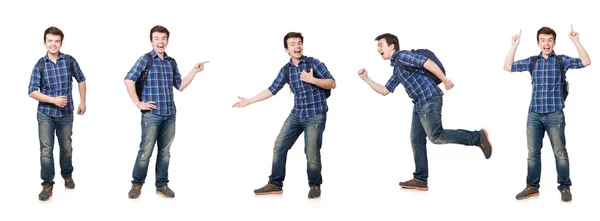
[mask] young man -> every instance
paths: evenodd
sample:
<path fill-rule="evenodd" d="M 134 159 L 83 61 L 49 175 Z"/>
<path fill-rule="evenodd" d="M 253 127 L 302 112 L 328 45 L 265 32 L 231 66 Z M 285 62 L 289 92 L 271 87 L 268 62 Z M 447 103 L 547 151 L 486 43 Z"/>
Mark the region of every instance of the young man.
<path fill-rule="evenodd" d="M 86 79 L 75 59 L 69 55 L 60 52 L 64 36 L 63 32 L 55 27 L 48 27 L 44 33 L 44 45 L 47 50 L 47 54 L 39 59 L 32 72 L 28 89 L 29 96 L 39 101 L 37 114 L 40 149 L 41 175 L 43 188 L 39 195 L 39 200 L 48 200 L 52 195 L 55 173 L 53 153 L 55 132 L 60 148 L 60 159 L 61 175 L 65 181 L 65 187 L 72 190 L 75 186 L 72 176 L 73 169 L 72 162 L 72 136 L 74 104 L 72 94 L 72 77 L 78 82 L 80 101 L 77 112 L 80 116 L 86 112 Z"/>
<path fill-rule="evenodd" d="M 320 185 L 322 184 L 320 151 L 322 143 L 322 137 L 326 122 L 326 114 L 328 110 L 326 99 L 326 89 L 332 89 L 336 87 L 336 82 L 324 64 L 315 58 L 303 56 L 303 36 L 296 32 L 287 33 L 283 40 L 285 51 L 291 57 L 289 62 L 283 66 L 270 87 L 249 99 L 239 97 L 240 101 L 234 104 L 233 107 L 243 107 L 267 99 L 274 95 L 287 83 L 294 95 L 294 106 L 290 114 L 287 118 L 275 142 L 273 152 L 272 171 L 268 182 L 264 187 L 254 190 L 256 195 L 271 194 L 281 194 L 285 174 L 287 152 L 303 131 L 305 135 L 305 152 L 307 159 L 307 171 L 310 188 L 308 198 L 318 198 L 321 193 Z"/>
<path fill-rule="evenodd" d="M 150 31 L 150 43 L 154 50 L 139 58 L 135 64 L 125 77 L 125 83 L 127 91 L 132 101 L 141 111 L 142 138 L 133 171 L 132 187 L 128 194 L 129 198 L 138 198 L 146 178 L 149 162 L 155 143 L 158 151 L 156 163 L 156 192 L 166 197 L 171 198 L 175 196 L 174 192 L 168 187 L 168 170 L 170 155 L 170 146 L 175 136 L 176 109 L 173 97 L 173 86 L 181 92 L 190 84 L 198 72 L 203 71 L 205 62 L 197 63 L 186 77 L 182 79 L 174 59 L 168 56 L 165 51 L 168 44 L 169 32 L 166 28 L 156 25 Z M 140 83 L 143 87 L 140 98 L 136 91 L 136 81 L 146 79 Z M 148 66 L 148 72 L 145 71 Z"/>
<path fill-rule="evenodd" d="M 427 190 L 428 166 L 426 144 L 426 136 L 433 144 L 442 144 L 453 143 L 479 147 L 483 152 L 486 159 L 491 158 L 492 148 L 485 128 L 479 131 L 455 130 L 449 130 L 442 127 L 441 115 L 442 107 L 442 91 L 431 78 L 424 76 L 424 69 L 428 70 L 443 82 L 446 90 L 450 90 L 454 85 L 444 74 L 436 63 L 424 56 L 408 51 L 400 51 L 398 38 L 392 34 L 386 33 L 376 37 L 378 51 L 384 60 L 391 60 L 391 64 L 394 68 L 393 73 L 385 86 L 375 82 L 369 78 L 367 69 L 362 68 L 358 73 L 359 77 L 365 81 L 373 90 L 384 96 L 394 91 L 399 84 L 403 85 L 410 98 L 412 98 L 414 105 L 412 117 L 411 134 L 410 134 L 416 170 L 413 174 L 414 178 L 405 182 L 400 182 L 399 185 L 404 188 L 422 190 Z M 400 64 L 406 67 L 412 67 L 411 71 L 401 68 Z"/>
<path fill-rule="evenodd" d="M 528 154 L 528 166 L 527 185 L 525 189 L 516 195 L 516 200 L 525 199 L 539 194 L 539 186 L 541 171 L 541 154 L 544 132 L 548 134 L 555 156 L 559 187 L 562 201 L 571 201 L 572 197 L 570 190 L 571 182 L 569 175 L 569 162 L 566 147 L 565 132 L 565 117 L 563 111 L 566 96 L 562 96 L 568 91 L 562 87 L 566 84 L 565 74 L 567 70 L 581 68 L 590 65 L 591 61 L 579 40 L 579 34 L 571 27 L 570 38 L 576 46 L 580 58 L 573 58 L 563 55 L 556 55 L 553 49 L 556 39 L 556 32 L 550 28 L 544 27 L 538 30 L 536 39 L 541 50 L 539 55 L 514 62 L 514 56 L 520 41 L 521 32 L 512 38 L 512 46 L 505 61 L 504 70 L 512 72 L 530 71 L 532 79 L 532 95 L 529 110 L 527 124 Z"/>

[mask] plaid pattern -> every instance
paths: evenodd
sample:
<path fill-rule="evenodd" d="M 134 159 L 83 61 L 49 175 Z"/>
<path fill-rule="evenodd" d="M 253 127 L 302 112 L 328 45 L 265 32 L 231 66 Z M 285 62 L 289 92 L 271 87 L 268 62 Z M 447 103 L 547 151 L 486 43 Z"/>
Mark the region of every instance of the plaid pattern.
<path fill-rule="evenodd" d="M 561 56 L 563 62 L 562 66 L 565 72 L 569 69 L 576 69 L 584 67 L 580 58 L 573 58 L 563 55 L 557 55 L 553 52 L 547 59 L 543 58 L 541 51 L 534 66 L 531 73 L 532 81 L 532 92 L 530 106 L 530 111 L 538 113 L 552 113 L 563 109 L 565 106 L 563 98 L 561 72 L 558 68 L 557 60 L 557 56 Z M 511 72 L 529 71 L 532 58 L 525 59 L 513 62 L 511 68 Z"/>
<path fill-rule="evenodd" d="M 283 67 L 281 69 L 276 78 L 268 89 L 270 90 L 273 95 L 277 94 L 280 89 L 288 82 L 290 89 L 294 95 L 294 106 L 291 112 L 294 116 L 303 117 L 309 117 L 327 112 L 328 108 L 324 89 L 312 84 L 306 83 L 300 80 L 300 74 L 305 68 L 305 64 L 306 56 L 302 56 L 301 60 L 297 67 L 293 64 L 291 60 Z M 328 70 L 324 63 L 313 57 L 312 66 L 313 71 L 319 79 L 330 79 L 335 80 Z M 285 76 L 285 71 L 286 67 L 289 71 L 289 75 L 287 79 Z"/>
<path fill-rule="evenodd" d="M 391 60 L 391 64 L 394 68 L 393 74 L 388 81 L 385 86 L 387 90 L 393 93 L 396 87 L 400 84 L 404 85 L 405 90 L 414 103 L 414 111 L 418 111 L 432 96 L 442 96 L 443 94 L 442 90 L 437 86 L 433 80 L 423 75 L 425 73 L 422 69 L 424 64 L 428 58 L 408 51 L 395 51 L 392 56 Z M 408 67 L 416 67 L 415 71 L 422 72 L 419 74 L 410 72 L 397 66 L 395 62 L 399 62 Z"/>
<path fill-rule="evenodd" d="M 153 62 L 148 74 L 142 95 L 142 100 L 145 102 L 154 101 L 157 108 L 149 112 L 153 114 L 163 116 L 168 116 L 176 113 L 176 108 L 173 97 L 173 87 L 179 89 L 182 82 L 181 76 L 177 68 L 173 74 L 173 68 L 170 62 L 166 61 L 170 59 L 167 54 L 164 55 L 164 60 L 161 60 L 153 49 L 150 53 L 153 60 L 149 61 L 145 56 L 141 56 L 126 76 L 124 80 L 129 80 L 136 81 L 144 70 L 148 62 Z"/>
<path fill-rule="evenodd" d="M 65 107 L 61 108 L 51 103 L 45 103 L 39 102 L 38 107 L 38 111 L 44 114 L 54 117 L 63 117 L 73 113 L 74 108 L 72 94 L 72 82 L 69 78 L 73 77 L 79 83 L 84 82 L 86 79 L 77 62 L 73 57 L 72 64 L 67 64 L 68 61 L 65 54 L 59 52 L 59 56 L 56 62 L 51 61 L 47 54 L 41 58 L 45 66 L 42 74 L 36 64 L 32 72 L 28 88 L 28 95 L 35 91 L 38 91 L 43 94 L 52 97 L 67 96 L 67 104 Z M 72 65 L 75 73 L 69 73 L 68 69 L 68 65 Z"/>

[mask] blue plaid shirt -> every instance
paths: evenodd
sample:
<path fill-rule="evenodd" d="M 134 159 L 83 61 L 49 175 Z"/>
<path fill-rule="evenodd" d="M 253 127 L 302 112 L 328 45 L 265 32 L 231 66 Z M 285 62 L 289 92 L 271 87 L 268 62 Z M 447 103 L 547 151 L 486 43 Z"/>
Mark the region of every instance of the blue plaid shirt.
<path fill-rule="evenodd" d="M 391 57 L 391 66 L 394 66 L 393 74 L 385 85 L 388 91 L 393 92 L 398 85 L 402 84 L 414 104 L 414 111 L 418 111 L 422 105 L 424 105 L 432 96 L 442 96 L 443 92 L 436 84 L 433 80 L 423 75 L 425 73 L 422 69 L 424 64 L 428 58 L 408 51 L 400 51 L 396 50 Z M 396 65 L 396 62 L 400 62 L 407 67 L 416 67 L 415 71 L 421 72 L 422 74 L 412 73 Z"/>
<path fill-rule="evenodd" d="M 179 89 L 182 82 L 181 76 L 177 68 L 175 69 L 175 73 L 173 73 L 173 66 L 168 60 L 170 59 L 166 53 L 164 55 L 164 60 L 161 60 L 153 49 L 151 52 L 152 61 L 148 61 L 145 56 L 140 57 L 132 68 L 125 77 L 125 80 L 129 80 L 136 81 L 144 70 L 148 62 L 153 62 L 149 71 L 142 94 L 142 101 L 147 102 L 154 101 L 157 108 L 150 111 L 153 114 L 163 116 L 171 115 L 176 113 L 176 108 L 173 97 L 173 87 Z"/>
<path fill-rule="evenodd" d="M 538 113 L 550 113 L 562 110 L 565 106 L 563 97 L 561 73 L 556 62 L 556 57 L 561 56 L 563 62 L 562 66 L 565 72 L 569 69 L 575 69 L 584 67 L 580 58 L 572 58 L 564 55 L 557 55 L 553 52 L 547 59 L 544 59 L 541 52 L 538 56 L 537 62 L 534 64 L 532 76 L 532 93 L 530 107 L 530 111 Z M 526 59 L 515 61 L 512 65 L 511 72 L 529 71 L 532 60 L 531 57 Z"/>
<path fill-rule="evenodd" d="M 288 82 L 291 91 L 294 95 L 294 106 L 290 114 L 300 117 L 308 117 L 327 112 L 328 108 L 324 89 L 312 84 L 306 83 L 300 80 L 301 71 L 305 69 L 305 65 L 306 56 L 303 55 L 297 67 L 293 64 L 291 60 L 283 67 L 281 69 L 276 78 L 268 89 L 270 90 L 273 95 L 277 94 L 280 89 Z M 311 64 L 313 71 L 319 79 L 330 79 L 335 80 L 328 70 L 324 63 L 321 63 L 318 59 L 314 58 Z M 288 69 L 289 75 L 286 79 L 285 72 L 286 67 Z"/>
<path fill-rule="evenodd" d="M 61 108 L 51 103 L 47 103 L 39 102 L 38 109 L 41 113 L 54 117 L 63 117 L 73 113 L 74 108 L 72 94 L 72 85 L 71 77 L 75 78 L 78 83 L 84 82 L 86 79 L 79 66 L 76 60 L 73 58 L 71 66 L 75 73 L 69 73 L 65 54 L 59 52 L 59 56 L 55 64 L 46 54 L 42 59 L 44 64 L 44 73 L 40 73 L 37 62 L 31 74 L 30 82 L 28 88 L 28 95 L 35 91 L 38 91 L 43 94 L 52 97 L 67 96 L 67 104 L 65 107 Z"/>

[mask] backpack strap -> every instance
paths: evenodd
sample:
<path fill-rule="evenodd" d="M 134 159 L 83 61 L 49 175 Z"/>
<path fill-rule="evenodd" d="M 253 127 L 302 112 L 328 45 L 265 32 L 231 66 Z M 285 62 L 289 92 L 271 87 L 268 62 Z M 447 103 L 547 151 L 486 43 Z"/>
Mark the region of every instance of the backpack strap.
<path fill-rule="evenodd" d="M 529 70 L 531 76 L 533 73 L 534 68 L 536 63 L 537 63 L 538 57 L 539 56 L 531 56 L 530 59 L 531 60 L 529 66 Z"/>
<path fill-rule="evenodd" d="M 313 58 L 311 57 L 307 57 L 305 61 L 305 71 L 308 72 L 309 72 L 312 67 Z M 316 79 L 316 72 L 313 72 L 313 75 Z"/>
<path fill-rule="evenodd" d="M 40 74 L 39 90 L 41 93 L 41 91 L 43 87 L 43 75 L 45 68 L 45 60 L 43 56 L 42 58 L 40 58 L 36 64 L 36 66 Z"/>
<path fill-rule="evenodd" d="M 284 78 L 286 79 L 287 83 L 291 85 L 290 83 L 290 79 L 289 75 L 290 75 L 289 67 L 289 63 L 285 65 L 284 68 Z"/>
<path fill-rule="evenodd" d="M 69 87 L 69 86 L 72 87 L 72 78 L 74 77 L 75 72 L 74 63 L 74 59 L 72 56 L 65 54 L 64 55 L 66 60 L 66 64 L 65 62 L 68 71 L 70 72 L 70 76 L 68 76 L 68 85 L 67 87 Z M 69 91 L 69 89 L 67 88 L 67 94 Z M 71 94 L 72 92 L 72 88 L 71 89 Z"/>
<path fill-rule="evenodd" d="M 563 97 L 563 102 L 565 101 L 568 95 L 569 91 L 568 92 L 569 87 L 569 84 L 566 79 L 566 73 L 564 69 L 563 68 L 563 61 L 562 56 L 558 55 L 556 55 L 556 61 L 559 69 L 561 73 L 561 81 L 563 85 L 562 87 Z"/>
<path fill-rule="evenodd" d="M 168 57 L 167 61 L 171 64 L 172 68 L 173 76 L 174 78 L 177 68 L 177 63 L 174 58 L 170 57 Z"/>
<path fill-rule="evenodd" d="M 153 63 L 153 59 L 150 52 L 148 53 L 147 53 L 143 56 L 146 58 L 147 62 L 144 70 L 141 74 L 144 76 L 143 79 L 147 79 L 146 78 Z"/>

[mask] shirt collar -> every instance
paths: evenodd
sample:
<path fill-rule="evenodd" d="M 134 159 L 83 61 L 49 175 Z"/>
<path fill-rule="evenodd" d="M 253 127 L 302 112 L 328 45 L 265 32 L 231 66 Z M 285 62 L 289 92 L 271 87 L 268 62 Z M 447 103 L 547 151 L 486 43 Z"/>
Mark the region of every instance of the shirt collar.
<path fill-rule="evenodd" d="M 557 56 L 556 55 L 554 49 L 552 52 L 548 57 L 548 58 L 553 57 Z M 538 56 L 539 58 L 543 58 L 543 55 L 541 51 Z"/>
<path fill-rule="evenodd" d="M 59 55 L 57 61 L 63 59 L 64 59 L 64 55 L 63 53 L 59 51 Z M 48 53 L 46 53 L 45 57 L 44 55 L 44 60 L 46 61 L 50 61 L 50 59 L 48 55 Z"/>
<path fill-rule="evenodd" d="M 308 58 L 304 55 L 302 55 L 302 56 L 299 63 L 298 64 L 298 65 L 303 64 L 306 62 L 306 58 Z M 293 63 L 292 59 L 291 57 L 288 63 L 288 65 L 293 66 L 295 66 Z"/>
<path fill-rule="evenodd" d="M 158 57 L 158 55 L 155 50 L 152 50 L 150 53 L 152 58 L 154 59 L 154 58 Z M 169 57 L 165 51 L 164 53 L 164 59 L 170 58 Z"/>

